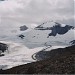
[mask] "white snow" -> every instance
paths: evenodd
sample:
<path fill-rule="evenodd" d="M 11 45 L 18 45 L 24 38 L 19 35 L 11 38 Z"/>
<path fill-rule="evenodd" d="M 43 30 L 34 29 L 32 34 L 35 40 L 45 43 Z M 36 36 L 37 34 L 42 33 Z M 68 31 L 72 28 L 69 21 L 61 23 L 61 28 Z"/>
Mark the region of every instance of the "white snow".
<path fill-rule="evenodd" d="M 44 22 L 41 26 L 46 27 L 51 27 L 55 25 L 55 22 L 53 21 L 46 21 L 48 22 Z"/>
<path fill-rule="evenodd" d="M 40 30 L 31 30 L 30 32 L 24 33 L 22 34 L 25 36 L 23 40 L 23 41 L 27 43 L 24 44 L 28 47 L 33 48 L 39 46 L 44 46 L 45 42 L 46 43 L 50 45 L 58 46 L 62 46 L 69 45 L 69 43 L 70 41 L 74 40 L 75 37 L 73 36 L 75 35 L 74 30 L 70 29 L 72 30 L 70 30 L 66 33 L 62 35 L 57 34 L 54 38 L 54 36 L 49 36 L 51 37 L 47 38 L 48 34 L 52 31 L 48 30 L 42 30 L 44 31 Z"/>
<path fill-rule="evenodd" d="M 65 24 L 61 24 L 61 27 L 65 27 L 67 25 Z"/>
<path fill-rule="evenodd" d="M 32 28 L 32 29 L 38 26 L 39 25 L 32 23 L 34 24 L 30 24 L 30 28 Z"/>

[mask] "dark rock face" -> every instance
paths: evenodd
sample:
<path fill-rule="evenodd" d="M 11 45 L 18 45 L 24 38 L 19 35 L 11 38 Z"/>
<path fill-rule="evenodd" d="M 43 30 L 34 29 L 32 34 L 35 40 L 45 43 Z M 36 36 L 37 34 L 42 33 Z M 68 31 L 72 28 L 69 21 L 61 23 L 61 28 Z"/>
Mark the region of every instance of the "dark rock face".
<path fill-rule="evenodd" d="M 8 48 L 8 46 L 6 44 L 2 43 L 0 43 L 0 56 L 4 56 L 5 55 L 1 53 L 4 53 Z"/>
<path fill-rule="evenodd" d="M 25 26 L 21 26 L 20 29 L 20 31 L 24 31 L 28 29 L 28 27 L 24 25 Z"/>
<path fill-rule="evenodd" d="M 0 43 L 0 51 L 4 52 L 4 51 L 8 49 L 8 46 L 6 44 L 2 43 Z"/>
<path fill-rule="evenodd" d="M 36 57 L 37 60 L 43 60 L 49 58 L 53 59 L 52 58 L 60 57 L 58 56 L 62 57 L 64 55 L 65 57 L 66 53 L 68 55 L 74 53 L 75 53 L 75 45 L 71 47 L 61 48 L 56 49 L 49 51 L 41 51 L 37 53 L 35 57 Z M 71 49 L 72 49 L 72 50 L 71 51 Z"/>
<path fill-rule="evenodd" d="M 61 26 L 62 25 L 58 24 L 54 26 L 49 29 L 53 31 L 48 35 L 48 37 L 51 36 L 56 36 L 58 34 L 62 35 L 68 32 L 69 30 L 75 28 L 72 26 L 66 25 L 65 27 L 61 27 Z"/>
<path fill-rule="evenodd" d="M 22 39 L 24 39 L 25 36 L 21 34 L 21 35 L 18 36 Z"/>
<path fill-rule="evenodd" d="M 70 42 L 72 44 L 70 45 L 75 45 L 75 40 L 74 40 Z"/>

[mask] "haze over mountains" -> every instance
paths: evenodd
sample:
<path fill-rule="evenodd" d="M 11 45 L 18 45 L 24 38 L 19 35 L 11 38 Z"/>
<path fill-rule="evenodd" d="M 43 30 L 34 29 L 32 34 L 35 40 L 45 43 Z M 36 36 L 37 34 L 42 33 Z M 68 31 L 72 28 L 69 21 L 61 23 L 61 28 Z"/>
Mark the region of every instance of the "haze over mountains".
<path fill-rule="evenodd" d="M 6 1 L 1 1 L 0 6 L 0 12 L 1 24 L 5 26 L 7 25 L 9 26 L 13 25 L 14 26 L 18 25 L 27 24 L 30 26 L 30 24 L 34 24 L 38 23 L 36 24 L 40 23 L 39 24 L 45 21 L 50 20 L 55 20 L 55 21 L 57 20 L 62 23 L 67 24 L 73 25 L 74 27 L 74 0 L 66 0 L 62 1 L 58 0 L 54 1 L 56 0 L 49 1 L 51 0 L 45 0 L 47 1 L 42 0 L 38 1 L 39 0 L 26 0 L 28 1 L 24 0 L 16 0 L 18 1 L 14 0 L 4 0 Z"/>

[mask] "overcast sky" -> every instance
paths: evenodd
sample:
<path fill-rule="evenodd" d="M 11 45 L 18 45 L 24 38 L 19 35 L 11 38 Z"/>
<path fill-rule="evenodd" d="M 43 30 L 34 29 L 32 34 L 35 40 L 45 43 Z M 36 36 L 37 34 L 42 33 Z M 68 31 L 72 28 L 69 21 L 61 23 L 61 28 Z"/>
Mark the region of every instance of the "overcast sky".
<path fill-rule="evenodd" d="M 0 4 L 0 23 L 1 23 L 0 25 L 5 26 L 11 26 L 15 25 L 15 26 L 23 24 L 29 24 L 33 25 L 41 23 L 48 20 L 55 20 L 53 21 L 57 20 L 63 23 L 74 25 L 74 0 L 4 0 L 6 1 L 1 1 Z"/>

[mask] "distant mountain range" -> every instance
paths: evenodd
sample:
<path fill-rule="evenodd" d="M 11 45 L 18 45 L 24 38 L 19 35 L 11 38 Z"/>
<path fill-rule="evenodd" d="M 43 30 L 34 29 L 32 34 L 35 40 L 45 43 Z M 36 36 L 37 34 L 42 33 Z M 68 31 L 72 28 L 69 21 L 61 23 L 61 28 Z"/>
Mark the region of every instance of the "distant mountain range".
<path fill-rule="evenodd" d="M 75 28 L 74 27 L 69 25 L 63 24 L 58 23 L 58 22 L 49 21 L 44 23 L 43 23 L 40 25 L 39 25 L 32 30 L 28 32 L 20 34 L 19 37 L 21 35 L 22 40 L 24 40 L 27 44 L 25 45 L 29 47 L 28 44 L 36 44 L 36 46 L 39 45 L 37 46 L 41 45 L 44 46 L 45 42 L 46 43 L 50 45 L 59 45 L 57 44 L 62 45 L 69 45 L 72 40 L 74 40 L 74 34 Z M 59 43 L 60 42 L 62 43 Z"/>

